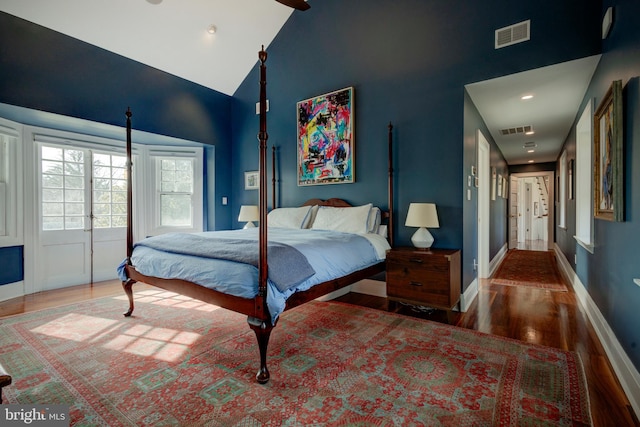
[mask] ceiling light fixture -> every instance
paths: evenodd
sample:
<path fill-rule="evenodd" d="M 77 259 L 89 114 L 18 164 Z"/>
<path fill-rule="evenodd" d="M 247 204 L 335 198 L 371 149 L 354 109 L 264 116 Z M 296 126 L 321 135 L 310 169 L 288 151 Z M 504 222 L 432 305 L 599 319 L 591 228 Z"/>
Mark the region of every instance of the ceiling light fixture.
<path fill-rule="evenodd" d="M 525 132 L 525 135 L 531 135 L 535 134 L 535 131 L 531 130 L 527 132 Z"/>
<path fill-rule="evenodd" d="M 533 98 L 533 95 L 529 94 L 527 95 L 525 95 L 520 98 L 523 100 L 528 100 Z"/>
<path fill-rule="evenodd" d="M 210 34 L 215 34 L 217 30 L 216 26 L 212 24 L 208 27 L 207 32 Z"/>
<path fill-rule="evenodd" d="M 530 149 L 526 152 L 531 153 L 535 152 L 535 150 L 534 149 Z"/>
<path fill-rule="evenodd" d="M 534 163 L 534 160 L 529 160 L 528 163 Z"/>

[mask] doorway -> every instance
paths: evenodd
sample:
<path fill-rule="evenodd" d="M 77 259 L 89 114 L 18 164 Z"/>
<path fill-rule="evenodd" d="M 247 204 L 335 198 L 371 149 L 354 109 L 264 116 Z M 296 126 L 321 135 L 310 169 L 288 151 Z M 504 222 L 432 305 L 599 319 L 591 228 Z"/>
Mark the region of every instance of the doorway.
<path fill-rule="evenodd" d="M 554 236 L 553 229 L 554 223 L 554 171 L 545 172 L 517 173 L 511 174 L 510 179 L 509 216 L 509 248 L 527 250 L 553 250 Z"/>
<path fill-rule="evenodd" d="M 39 267 L 36 274 L 36 283 L 40 284 L 40 291 L 116 278 L 115 267 L 124 257 L 126 230 L 126 155 L 105 151 L 37 141 L 36 147 L 38 159 L 37 206 L 36 263 Z"/>

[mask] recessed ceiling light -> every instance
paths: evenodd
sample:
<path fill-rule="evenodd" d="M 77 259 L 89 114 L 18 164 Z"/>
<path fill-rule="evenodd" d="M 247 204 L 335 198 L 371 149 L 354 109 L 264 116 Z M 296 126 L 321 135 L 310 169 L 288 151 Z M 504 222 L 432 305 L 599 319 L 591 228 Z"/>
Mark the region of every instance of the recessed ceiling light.
<path fill-rule="evenodd" d="M 520 98 L 523 100 L 528 100 L 533 98 L 533 95 L 529 94 L 525 95 Z"/>
<path fill-rule="evenodd" d="M 208 27 L 207 32 L 210 34 L 215 34 L 217 30 L 216 26 L 212 24 Z"/>
<path fill-rule="evenodd" d="M 535 152 L 535 150 L 534 149 L 530 149 L 526 152 L 531 153 Z"/>
<path fill-rule="evenodd" d="M 163 0 L 146 0 L 148 3 L 156 5 L 162 3 Z"/>
<path fill-rule="evenodd" d="M 531 130 L 526 132 L 525 131 L 525 135 L 531 135 L 535 134 L 535 131 Z"/>
<path fill-rule="evenodd" d="M 534 163 L 534 160 L 529 160 L 528 163 Z"/>

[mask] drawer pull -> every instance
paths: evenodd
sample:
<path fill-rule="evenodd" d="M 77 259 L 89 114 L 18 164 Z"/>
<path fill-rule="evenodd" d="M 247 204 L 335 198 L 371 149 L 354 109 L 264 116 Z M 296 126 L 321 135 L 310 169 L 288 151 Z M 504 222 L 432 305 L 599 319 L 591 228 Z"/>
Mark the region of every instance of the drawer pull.
<path fill-rule="evenodd" d="M 409 260 L 411 261 L 409 262 L 418 263 L 423 263 L 423 259 L 419 258 L 413 258 Z"/>
<path fill-rule="evenodd" d="M 412 286 L 422 286 L 422 283 L 413 281 L 412 281 L 408 283 Z"/>

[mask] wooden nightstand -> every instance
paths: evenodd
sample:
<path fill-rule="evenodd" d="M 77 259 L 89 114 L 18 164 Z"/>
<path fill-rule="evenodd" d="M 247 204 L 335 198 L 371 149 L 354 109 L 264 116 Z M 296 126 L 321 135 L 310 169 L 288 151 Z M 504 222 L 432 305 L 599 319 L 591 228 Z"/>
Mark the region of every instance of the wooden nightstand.
<path fill-rule="evenodd" d="M 460 299 L 461 281 L 460 250 L 437 249 L 425 250 L 409 247 L 401 247 L 388 250 L 386 258 L 386 278 L 387 298 L 391 301 L 403 302 L 415 305 L 450 310 L 458 304 Z"/>

